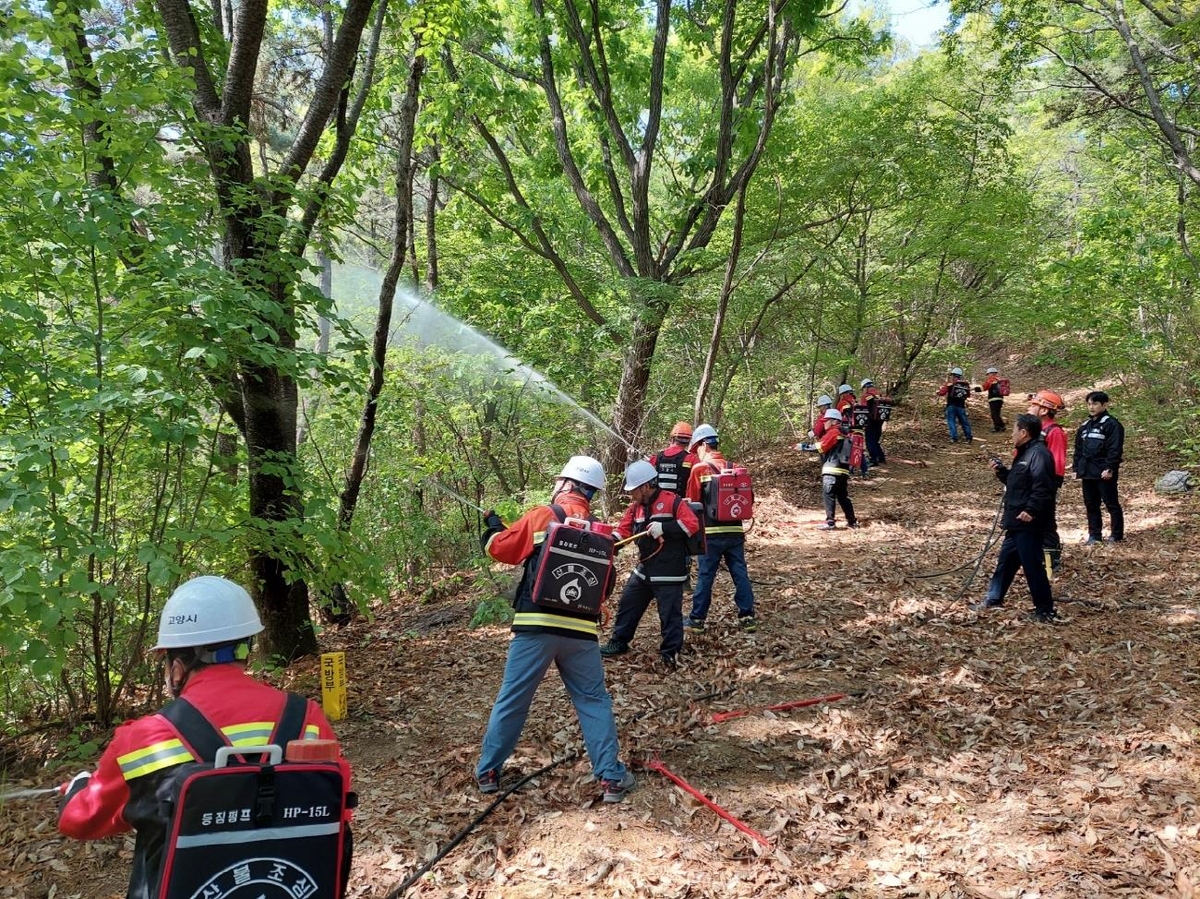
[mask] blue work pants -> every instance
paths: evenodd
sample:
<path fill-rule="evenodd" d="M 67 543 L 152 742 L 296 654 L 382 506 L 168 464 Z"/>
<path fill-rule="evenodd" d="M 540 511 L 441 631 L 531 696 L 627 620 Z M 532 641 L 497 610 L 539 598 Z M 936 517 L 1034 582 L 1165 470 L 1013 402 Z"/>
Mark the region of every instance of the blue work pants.
<path fill-rule="evenodd" d="M 572 638 L 546 632 L 519 632 L 514 635 L 508 652 L 503 681 L 492 709 L 477 769 L 477 776 L 492 770 L 500 772 L 516 747 L 536 691 L 551 663 L 555 665 L 574 705 L 594 774 L 599 779 L 620 781 L 627 772 L 618 757 L 618 739 L 611 699 L 605 685 L 602 660 L 597 640 Z"/>

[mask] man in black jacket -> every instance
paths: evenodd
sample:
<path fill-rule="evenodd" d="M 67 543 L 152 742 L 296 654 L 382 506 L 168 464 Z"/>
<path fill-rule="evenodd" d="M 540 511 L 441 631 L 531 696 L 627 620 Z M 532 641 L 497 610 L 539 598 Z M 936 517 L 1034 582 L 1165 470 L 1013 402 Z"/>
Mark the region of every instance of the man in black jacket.
<path fill-rule="evenodd" d="M 970 607 L 974 612 L 1001 606 L 1018 568 L 1023 570 L 1035 607 L 1029 618 L 1041 622 L 1053 622 L 1056 618 L 1050 583 L 1043 562 L 1043 530 L 1052 516 L 1055 491 L 1055 468 L 1052 456 L 1041 438 L 1041 422 L 1036 415 L 1022 414 L 1017 418 L 1013 431 L 1014 457 L 1011 469 L 994 457 L 989 464 L 1006 487 L 1001 525 L 1006 533 L 985 600 Z"/>
<path fill-rule="evenodd" d="M 1102 530 L 1101 502 L 1108 509 L 1111 521 L 1109 542 L 1119 542 L 1124 539 L 1124 517 L 1117 493 L 1118 474 L 1123 455 L 1124 427 L 1116 418 L 1108 413 L 1109 395 L 1103 391 L 1093 391 L 1086 396 L 1089 418 L 1079 426 L 1075 437 L 1073 461 L 1074 478 L 1081 481 L 1088 526 L 1087 545 L 1100 542 Z"/>

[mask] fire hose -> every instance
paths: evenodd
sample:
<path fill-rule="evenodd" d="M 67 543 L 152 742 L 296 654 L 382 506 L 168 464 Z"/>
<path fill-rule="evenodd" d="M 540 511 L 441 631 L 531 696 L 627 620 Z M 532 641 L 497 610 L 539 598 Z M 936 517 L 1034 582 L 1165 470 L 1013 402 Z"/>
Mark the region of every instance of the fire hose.
<path fill-rule="evenodd" d="M 385 899 L 398 899 L 441 860 L 455 848 L 511 794 L 529 782 L 563 764 L 573 761 L 578 758 L 578 752 L 572 752 L 526 776 L 502 791 L 488 806 L 433 857 L 415 870 L 411 875 L 386 895 Z"/>
<path fill-rule="evenodd" d="M 719 817 L 769 850 L 773 846 L 766 837 L 741 821 L 726 810 L 711 800 L 681 777 L 672 772 L 656 757 L 645 763 L 643 767 L 663 775 L 715 813 Z"/>

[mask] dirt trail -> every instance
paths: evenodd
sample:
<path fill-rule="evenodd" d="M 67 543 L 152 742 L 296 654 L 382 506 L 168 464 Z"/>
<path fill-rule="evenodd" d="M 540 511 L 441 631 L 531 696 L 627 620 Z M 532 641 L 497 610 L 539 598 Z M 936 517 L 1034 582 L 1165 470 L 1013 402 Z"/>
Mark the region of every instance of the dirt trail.
<path fill-rule="evenodd" d="M 736 630 L 728 580 L 719 578 L 708 632 L 690 640 L 685 666 L 673 675 L 656 669 L 657 623 L 652 613 L 643 621 L 633 651 L 608 666 L 625 757 L 656 757 L 774 843 L 765 851 L 654 773 L 640 772 L 640 787 L 622 806 L 602 806 L 585 762 L 559 767 L 510 798 L 407 895 L 424 897 L 709 896 L 1191 896 L 1200 878 L 1197 646 L 1200 575 L 1188 538 L 1200 516 L 1196 500 L 1155 498 L 1149 487 L 1169 462 L 1150 440 L 1132 436 L 1121 485 L 1129 525 L 1125 544 L 1085 548 L 1079 488 L 1068 482 L 1059 501 L 1064 567 L 1055 587 L 1065 621 L 1055 626 L 1027 623 L 1028 595 L 1019 576 L 1005 610 L 980 617 L 964 607 L 982 595 L 995 550 L 957 602 L 970 567 L 942 577 L 920 577 L 971 562 L 984 545 L 1001 493 L 984 459 L 1007 448 L 1008 435 L 992 435 L 976 410 L 977 443 L 951 446 L 936 416 L 890 425 L 884 443 L 892 459 L 926 460 L 929 468 L 893 463 L 850 488 L 865 529 L 824 533 L 812 529 L 822 518 L 816 455 L 781 447 L 751 460 L 763 502 L 748 549 L 762 624 L 753 636 Z M 361 793 L 352 897 L 381 897 L 486 807 L 473 788 L 472 769 L 508 642 L 504 628 L 465 629 L 475 598 L 461 597 L 435 605 L 379 608 L 376 619 L 327 636 L 327 647 L 347 650 L 352 683 L 351 718 L 339 725 Z M 129 851 L 116 840 L 88 847 L 65 843 L 14 804 L 0 810 L 0 897 L 122 896 Z M 542 687 L 510 771 L 531 771 L 579 747 L 578 728 L 561 685 L 552 675 Z M 835 693 L 854 694 L 841 702 L 711 724 L 710 714 Z M 297 684 L 313 689 L 311 668 Z"/>

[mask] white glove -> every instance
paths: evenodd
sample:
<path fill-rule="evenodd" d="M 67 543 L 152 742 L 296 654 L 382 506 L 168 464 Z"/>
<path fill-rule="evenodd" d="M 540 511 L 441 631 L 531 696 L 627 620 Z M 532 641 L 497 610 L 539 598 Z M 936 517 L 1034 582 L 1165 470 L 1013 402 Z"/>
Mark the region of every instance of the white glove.
<path fill-rule="evenodd" d="M 646 533 L 654 539 L 658 539 L 662 537 L 663 533 L 663 526 L 661 522 L 657 521 L 652 521 L 646 529 Z"/>
<path fill-rule="evenodd" d="M 810 438 L 814 438 L 815 434 L 814 430 L 810 429 L 809 429 L 806 435 Z"/>

